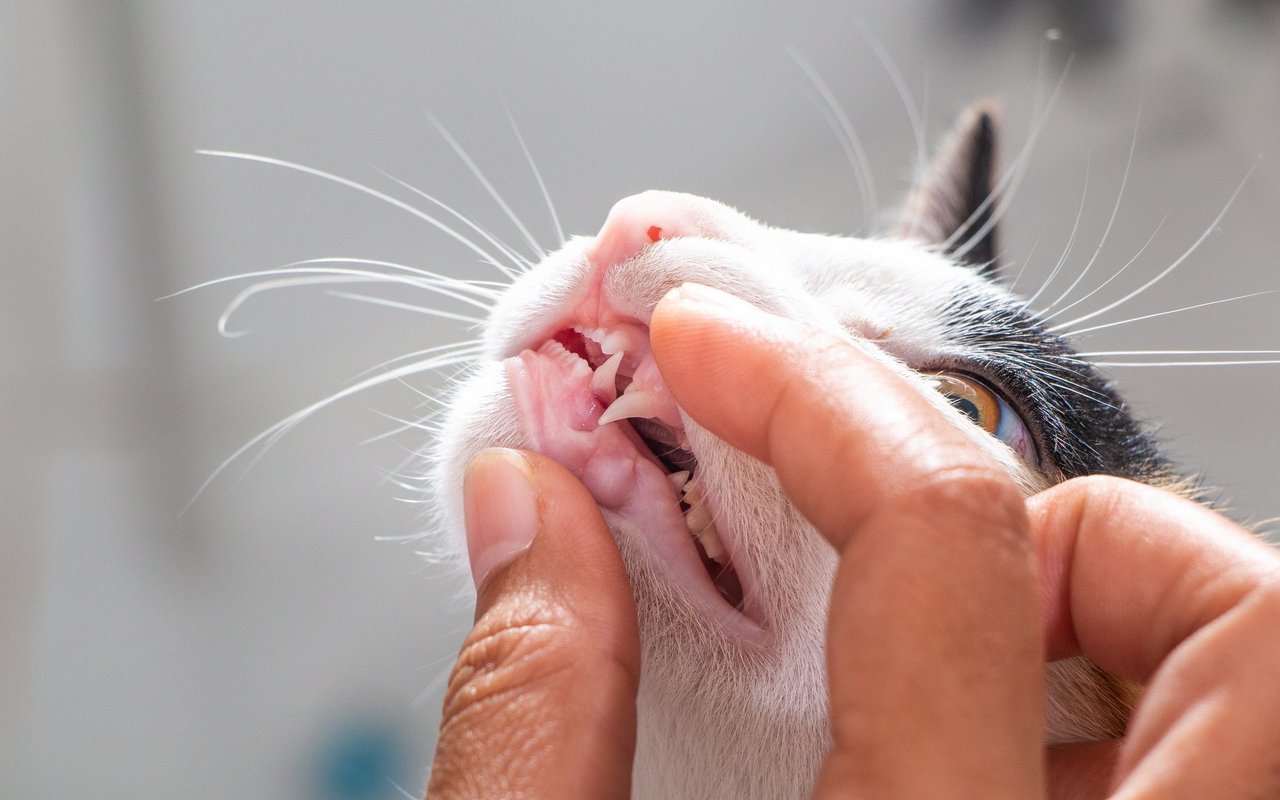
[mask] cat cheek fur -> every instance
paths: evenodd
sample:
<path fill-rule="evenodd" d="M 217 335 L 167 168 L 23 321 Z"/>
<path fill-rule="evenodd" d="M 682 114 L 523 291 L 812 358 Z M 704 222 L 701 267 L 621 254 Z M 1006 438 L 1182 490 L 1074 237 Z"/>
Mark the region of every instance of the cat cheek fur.
<path fill-rule="evenodd" d="M 469 458 L 487 446 L 531 447 L 535 442 L 521 421 L 516 389 L 502 361 L 546 342 L 575 321 L 621 320 L 643 327 L 658 299 L 672 287 L 691 281 L 721 288 L 774 313 L 808 321 L 861 346 L 912 382 L 939 412 L 1003 465 L 1028 494 L 1048 486 L 1053 472 L 1038 473 L 962 416 L 916 370 L 964 350 L 948 317 L 959 296 L 993 308 L 1015 308 L 1020 302 L 990 281 L 991 264 L 959 265 L 943 243 L 959 228 L 985 218 L 972 212 L 990 190 L 995 120 L 986 106 L 964 118 L 933 177 L 907 203 L 920 218 L 899 227 L 903 239 L 869 240 L 814 235 L 766 227 L 719 203 L 683 194 L 647 192 L 617 203 L 598 236 L 574 239 L 517 280 L 502 298 L 485 328 L 486 358 L 456 387 L 433 458 L 436 499 L 443 528 L 462 546 L 461 475 Z M 824 631 L 835 553 L 787 501 L 770 469 L 716 439 L 681 412 L 680 420 L 717 529 L 723 533 L 734 565 L 744 573 L 748 610 L 763 629 L 760 636 L 743 636 L 708 615 L 646 539 L 652 532 L 606 511 L 631 578 L 639 617 L 644 659 L 634 786 L 636 797 L 778 798 L 807 796 L 827 748 Z M 1122 730 L 1132 692 L 1086 662 L 1077 660 L 1049 667 L 1050 741 L 1109 737 Z M 992 249 L 986 239 L 966 251 L 980 256 Z"/>

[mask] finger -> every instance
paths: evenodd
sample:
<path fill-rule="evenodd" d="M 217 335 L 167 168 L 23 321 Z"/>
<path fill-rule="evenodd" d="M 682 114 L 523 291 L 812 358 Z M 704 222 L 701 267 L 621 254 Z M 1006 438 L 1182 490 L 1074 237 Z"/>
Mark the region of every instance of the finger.
<path fill-rule="evenodd" d="M 637 625 L 630 587 L 615 544 L 590 494 L 563 468 L 535 454 L 496 449 L 482 452 L 468 467 L 465 480 L 468 547 L 479 583 L 475 625 L 462 647 L 446 692 L 442 724 L 427 795 L 433 798 L 488 798 L 518 794 L 534 797 L 627 797 L 635 739 L 635 704 L 640 662 Z"/>
<path fill-rule="evenodd" d="M 854 345 L 796 322 L 773 317 L 725 294 L 687 285 L 669 293 L 656 308 L 650 324 L 653 349 L 664 378 L 686 413 L 720 437 L 772 466 L 793 502 L 841 553 L 829 620 L 828 655 L 834 747 L 818 786 L 878 796 L 1038 796 L 1041 786 L 1043 677 L 1038 592 L 1022 497 L 1008 477 L 898 374 Z"/>
<path fill-rule="evenodd" d="M 1280 559 L 1273 550 L 1225 518 L 1197 504 L 1154 488 L 1117 479 L 1093 478 L 1067 482 L 1031 499 L 1028 507 L 1038 543 L 1044 581 L 1047 646 L 1052 658 L 1081 652 L 1108 671 L 1148 685 L 1130 725 L 1117 767 L 1116 781 L 1124 781 L 1125 796 L 1248 797 L 1280 796 L 1280 682 L 1274 678 L 1280 662 Z"/>
<path fill-rule="evenodd" d="M 1048 748 L 1046 766 L 1050 800 L 1100 800 L 1108 795 L 1115 766 L 1120 750 L 1120 742 L 1116 740 L 1106 740 L 1055 745 Z"/>

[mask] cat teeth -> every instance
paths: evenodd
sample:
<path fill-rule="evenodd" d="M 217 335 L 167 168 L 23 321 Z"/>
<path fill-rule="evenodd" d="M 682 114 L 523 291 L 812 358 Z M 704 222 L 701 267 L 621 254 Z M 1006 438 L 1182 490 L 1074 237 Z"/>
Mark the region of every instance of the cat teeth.
<path fill-rule="evenodd" d="M 682 491 L 688 482 L 691 474 L 690 471 L 685 470 L 668 474 L 668 478 L 671 482 L 677 491 Z"/>
<path fill-rule="evenodd" d="M 684 483 L 682 487 L 683 501 L 691 506 L 697 505 L 704 498 L 704 491 L 699 477 L 695 477 Z"/>
<path fill-rule="evenodd" d="M 727 552 L 721 541 L 717 530 L 714 525 L 710 525 L 694 535 L 709 558 L 722 566 L 728 562 Z"/>
<path fill-rule="evenodd" d="M 605 425 L 623 419 L 638 417 L 643 418 L 656 418 L 661 410 L 658 398 L 651 393 L 642 391 L 628 391 L 613 401 L 599 418 L 598 425 Z"/>
<path fill-rule="evenodd" d="M 681 476 L 679 480 L 682 499 L 689 507 L 684 516 L 686 527 L 701 546 L 708 558 L 722 565 L 728 563 L 728 555 L 708 509 L 704 503 L 705 491 L 698 477 L 690 478 L 688 472 L 672 473 L 673 484 L 677 475 Z"/>
<path fill-rule="evenodd" d="M 613 403 L 617 398 L 616 376 L 624 355 L 623 351 L 618 351 L 596 369 L 591 380 L 591 388 L 593 395 L 607 403 Z"/>
<path fill-rule="evenodd" d="M 633 325 L 621 325 L 607 331 L 599 331 L 605 334 L 603 338 L 598 340 L 603 353 L 610 355 L 624 351 L 638 352 L 645 349 L 648 339 L 647 333 L 643 329 Z"/>

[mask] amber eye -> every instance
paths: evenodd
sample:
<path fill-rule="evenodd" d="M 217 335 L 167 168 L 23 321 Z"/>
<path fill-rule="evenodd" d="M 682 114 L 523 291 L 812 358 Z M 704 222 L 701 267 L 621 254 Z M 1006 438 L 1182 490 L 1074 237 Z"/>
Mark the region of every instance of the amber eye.
<path fill-rule="evenodd" d="M 958 373 L 940 372 L 931 375 L 939 392 L 955 407 L 981 428 L 1007 445 L 1025 461 L 1034 467 L 1039 463 L 1034 442 L 1026 425 L 1016 411 L 997 393 L 978 380 Z"/>

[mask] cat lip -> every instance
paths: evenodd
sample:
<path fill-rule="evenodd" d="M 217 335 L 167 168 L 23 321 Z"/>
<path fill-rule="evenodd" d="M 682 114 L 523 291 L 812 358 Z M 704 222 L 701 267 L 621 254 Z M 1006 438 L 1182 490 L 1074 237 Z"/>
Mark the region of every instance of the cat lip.
<path fill-rule="evenodd" d="M 600 328 L 570 325 L 533 348 L 526 349 L 503 362 L 522 428 L 532 449 L 560 463 L 581 479 L 616 532 L 637 542 L 654 566 L 679 583 L 698 610 L 732 634 L 755 641 L 764 636 L 758 600 L 750 591 L 750 569 L 733 562 L 734 541 L 715 525 L 715 512 L 696 473 L 696 460 L 688 446 L 679 409 L 659 375 L 648 346 L 648 333 L 644 325 L 623 323 Z"/>

